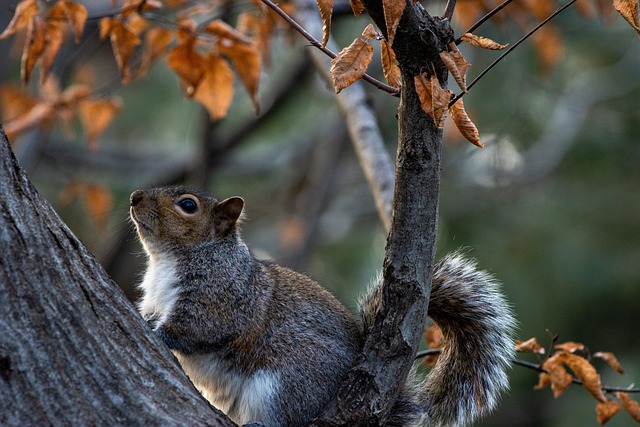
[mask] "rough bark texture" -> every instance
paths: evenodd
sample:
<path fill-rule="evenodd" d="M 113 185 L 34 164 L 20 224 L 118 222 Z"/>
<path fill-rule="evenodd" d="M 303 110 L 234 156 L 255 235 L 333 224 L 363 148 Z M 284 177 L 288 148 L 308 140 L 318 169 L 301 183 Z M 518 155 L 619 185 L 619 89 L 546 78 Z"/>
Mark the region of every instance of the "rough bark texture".
<path fill-rule="evenodd" d="M 396 32 L 394 48 L 403 77 L 403 84 L 398 112 L 399 133 L 392 223 L 385 254 L 383 303 L 375 318 L 374 326 L 367 333 L 365 345 L 362 354 L 339 389 L 334 399 L 316 421 L 315 425 L 382 425 L 408 374 L 423 330 L 428 304 L 435 251 L 441 160 L 442 132 L 422 109 L 413 82 L 414 75 L 427 71 L 435 72 L 442 84 L 446 85 L 447 71 L 437 53 L 451 40 L 453 35 L 447 21 L 429 16 L 419 3 L 408 0 L 406 8 Z M 366 9 L 378 27 L 386 34 L 381 1 L 363 0 Z"/>
<path fill-rule="evenodd" d="M 36 191 L 14 157 L 5 134 L 0 127 L 0 243 L 2 250 L 0 256 L 0 426 L 49 425 L 209 425 L 230 426 L 234 425 L 206 402 L 188 380 L 167 348 L 152 333 L 119 288 L 112 282 L 95 259 L 59 218 L 48 203 Z"/>

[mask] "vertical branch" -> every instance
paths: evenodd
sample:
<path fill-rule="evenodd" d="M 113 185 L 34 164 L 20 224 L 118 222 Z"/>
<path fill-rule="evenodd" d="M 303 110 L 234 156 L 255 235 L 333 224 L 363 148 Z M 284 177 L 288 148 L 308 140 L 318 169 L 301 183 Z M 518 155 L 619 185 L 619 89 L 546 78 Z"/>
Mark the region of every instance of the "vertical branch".
<path fill-rule="evenodd" d="M 441 163 L 442 131 L 435 126 L 434 120 L 423 111 L 413 83 L 414 76 L 426 70 L 435 70 L 442 84 L 446 86 L 447 70 L 440 60 L 438 53 L 454 36 L 447 19 L 432 18 L 420 5 L 409 0 L 397 29 L 393 46 L 403 77 L 403 84 L 398 112 L 399 132 L 392 223 L 387 242 L 383 271 L 383 284 L 380 301 L 372 308 L 371 325 L 367 331 L 363 351 L 332 400 L 313 425 L 343 426 L 366 425 L 383 425 L 404 384 L 421 336 L 427 311 L 434 262 Z M 387 34 L 382 3 L 378 0 L 364 0 L 365 7 L 383 34 Z"/>

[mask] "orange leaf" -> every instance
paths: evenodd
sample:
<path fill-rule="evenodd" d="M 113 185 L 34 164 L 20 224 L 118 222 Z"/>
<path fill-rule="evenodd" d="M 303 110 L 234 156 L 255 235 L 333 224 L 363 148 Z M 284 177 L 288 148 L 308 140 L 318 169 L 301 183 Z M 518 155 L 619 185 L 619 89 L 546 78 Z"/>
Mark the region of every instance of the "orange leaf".
<path fill-rule="evenodd" d="M 24 0 L 17 4 L 14 15 L 8 26 L 0 35 L 0 40 L 5 39 L 15 34 L 28 27 L 31 22 L 33 17 L 37 14 L 38 10 L 36 0 Z"/>
<path fill-rule="evenodd" d="M 395 33 L 405 8 L 406 2 L 402 0 L 382 0 L 383 7 L 386 27 L 387 33 L 387 40 L 390 46 L 393 47 L 393 41 L 395 37 Z"/>
<path fill-rule="evenodd" d="M 85 132 L 89 147 L 93 150 L 97 149 L 97 140 L 119 111 L 121 109 L 122 103 L 119 98 L 106 99 L 92 100 L 88 99 L 84 100 L 78 104 L 79 117 Z"/>
<path fill-rule="evenodd" d="M 538 383 L 534 386 L 534 390 L 538 390 L 546 387 L 551 383 L 550 376 L 549 374 L 545 372 L 541 372 L 539 375 L 539 379 Z"/>
<path fill-rule="evenodd" d="M 320 13 L 323 25 L 322 32 L 323 36 L 322 43 L 322 47 L 325 47 L 329 39 L 331 30 L 331 22 L 333 10 L 334 2 L 333 0 L 316 0 Z"/>
<path fill-rule="evenodd" d="M 0 85 L 0 110 L 1 114 L 0 122 L 6 123 L 11 121 L 26 113 L 34 107 L 38 102 L 22 88 L 16 85 Z"/>
<path fill-rule="evenodd" d="M 614 400 L 608 400 L 605 402 L 598 402 L 596 406 L 597 417 L 597 421 L 601 426 L 607 422 L 621 410 L 622 410 L 622 406 Z"/>
<path fill-rule="evenodd" d="M 381 36 L 377 29 L 375 27 L 372 23 L 369 23 L 365 28 L 362 33 L 362 36 L 366 38 L 368 40 L 375 39 Z"/>
<path fill-rule="evenodd" d="M 167 64 L 179 77 L 185 85 L 188 96 L 193 96 L 198 85 L 202 78 L 205 71 L 205 58 L 200 54 L 194 50 L 195 44 L 195 37 L 191 36 L 171 51 L 167 58 Z"/>
<path fill-rule="evenodd" d="M 603 360 L 611 367 L 620 374 L 624 374 L 624 371 L 622 367 L 614 354 L 610 352 L 597 352 L 592 356 L 599 358 Z"/>
<path fill-rule="evenodd" d="M 574 354 L 566 353 L 558 353 L 563 363 L 567 365 L 574 373 L 578 379 L 582 381 L 583 385 L 595 398 L 601 402 L 606 402 L 606 398 L 601 388 L 601 383 L 600 376 L 592 365 L 584 358 Z"/>
<path fill-rule="evenodd" d="M 232 100 L 234 91 L 233 82 L 233 74 L 227 62 L 221 58 L 210 53 L 206 58 L 204 74 L 195 91 L 194 98 L 199 102 L 204 105 L 213 120 L 220 119 L 226 115 Z"/>
<path fill-rule="evenodd" d="M 90 217 L 98 229 L 104 230 L 107 224 L 108 216 L 112 209 L 113 203 L 111 191 L 108 188 L 98 184 L 87 184 L 84 192 L 83 193 L 85 206 L 90 215 Z"/>
<path fill-rule="evenodd" d="M 638 0 L 614 0 L 613 3 L 614 7 L 620 14 L 639 35 L 640 33 L 640 27 L 639 4 Z"/>
<path fill-rule="evenodd" d="M 396 58 L 395 53 L 386 40 L 381 40 L 381 59 L 382 63 L 383 73 L 389 85 L 396 88 L 400 88 L 401 84 L 401 73 L 399 68 L 396 62 Z"/>
<path fill-rule="evenodd" d="M 546 360 L 542 366 L 548 373 L 548 380 L 551 384 L 551 386 L 555 398 L 559 397 L 569 386 L 572 382 L 573 378 L 566 370 L 561 356 L 567 353 L 557 353 L 557 354 Z"/>
<path fill-rule="evenodd" d="M 540 67 L 542 72 L 549 72 L 553 67 L 563 56 L 563 46 L 561 37 L 558 30 L 554 27 L 545 25 L 533 35 L 533 41 L 540 60 Z"/>
<path fill-rule="evenodd" d="M 364 40 L 360 38 L 356 38 L 352 44 L 343 50 L 332 60 L 331 73 L 333 83 L 336 93 L 338 93 L 358 80 L 365 74 L 368 66 L 372 59 L 373 51 L 373 47 Z"/>
<path fill-rule="evenodd" d="M 164 55 L 173 37 L 171 31 L 158 27 L 154 27 L 146 33 L 143 54 L 140 66 L 138 70 L 137 75 L 141 77 L 147 74 L 150 68 L 157 59 L 163 55 Z"/>
<path fill-rule="evenodd" d="M 442 88 L 436 76 L 432 75 L 428 77 L 424 74 L 414 76 L 414 82 L 421 104 L 422 110 L 431 116 L 438 128 L 443 128 L 446 116 L 447 106 L 451 98 L 451 92 Z"/>
<path fill-rule="evenodd" d="M 109 35 L 115 58 L 121 73 L 122 84 L 127 84 L 130 80 L 130 74 L 128 66 L 129 60 L 133 52 L 134 47 L 140 43 L 140 40 L 135 33 L 131 31 L 121 19 L 107 17 L 100 20 L 100 37 L 104 38 Z"/>
<path fill-rule="evenodd" d="M 64 40 L 65 34 L 64 27 L 55 22 L 53 23 L 48 22 L 46 30 L 47 42 L 45 49 L 40 58 L 41 82 L 45 81 L 49 75 L 51 69 L 55 58 Z"/>
<path fill-rule="evenodd" d="M 460 37 L 462 40 L 474 46 L 486 49 L 495 50 L 501 50 L 507 47 L 508 44 L 503 45 L 496 42 L 488 38 L 480 36 L 475 35 L 471 33 L 466 33 Z"/>
<path fill-rule="evenodd" d="M 517 352 L 529 352 L 537 354 L 544 354 L 545 351 L 543 347 L 538 344 L 536 338 L 534 337 L 524 341 L 516 340 L 516 346 L 515 348 Z"/>
<path fill-rule="evenodd" d="M 46 36 L 46 24 L 44 20 L 37 15 L 34 15 L 28 27 L 27 38 L 24 47 L 22 58 L 21 77 L 23 82 L 28 83 L 33 67 L 44 51 L 47 43 Z"/>
<path fill-rule="evenodd" d="M 425 329 L 425 337 L 428 349 L 436 349 L 442 346 L 443 337 L 441 329 L 435 324 L 431 324 L 430 326 Z M 425 356 L 422 363 L 426 366 L 433 366 L 437 360 L 438 356 L 437 354 L 430 354 Z"/>
<path fill-rule="evenodd" d="M 466 61 L 454 43 L 449 43 L 448 45 L 449 51 L 442 51 L 439 53 L 440 57 L 447 67 L 453 77 L 465 94 L 467 92 L 466 83 L 466 71 L 471 64 Z"/>
<path fill-rule="evenodd" d="M 33 106 L 29 111 L 9 122 L 3 124 L 4 129 L 8 136 L 12 138 L 29 129 L 40 126 L 47 127 L 51 125 L 55 116 L 55 107 L 53 103 L 47 102 L 42 102 Z"/>
<path fill-rule="evenodd" d="M 76 44 L 80 41 L 86 22 L 88 14 L 84 5 L 69 1 L 59 0 L 54 6 L 50 8 L 47 14 L 47 21 L 51 22 L 64 20 L 68 22 L 75 36 Z"/>
<path fill-rule="evenodd" d="M 462 98 L 461 98 L 452 105 L 449 109 L 452 119 L 461 133 L 468 141 L 481 148 L 485 147 L 479 139 L 479 133 L 477 128 L 468 116 L 465 110 Z"/>
<path fill-rule="evenodd" d="M 350 0 L 351 5 L 353 12 L 355 16 L 359 16 L 364 10 L 364 6 L 361 0 Z"/>
<path fill-rule="evenodd" d="M 236 43 L 252 44 L 252 41 L 248 38 L 241 32 L 231 26 L 223 21 L 218 19 L 211 22 L 204 28 L 204 31 L 217 36 L 228 39 Z"/>
<path fill-rule="evenodd" d="M 237 74 L 252 100 L 256 114 L 259 114 L 259 95 L 258 91 L 261 69 L 261 56 L 256 46 L 252 44 L 248 45 L 236 43 L 232 44 L 225 39 L 219 45 L 219 53 L 229 58 Z"/>
<path fill-rule="evenodd" d="M 621 400 L 623 405 L 625 409 L 631 416 L 635 421 L 640 422 L 640 404 L 634 400 L 630 398 L 626 392 L 617 392 L 617 397 Z"/>
<path fill-rule="evenodd" d="M 574 353 L 577 351 L 584 351 L 585 348 L 584 344 L 578 342 L 568 341 L 568 342 L 557 344 L 553 347 L 556 349 L 564 351 L 568 353 Z"/>

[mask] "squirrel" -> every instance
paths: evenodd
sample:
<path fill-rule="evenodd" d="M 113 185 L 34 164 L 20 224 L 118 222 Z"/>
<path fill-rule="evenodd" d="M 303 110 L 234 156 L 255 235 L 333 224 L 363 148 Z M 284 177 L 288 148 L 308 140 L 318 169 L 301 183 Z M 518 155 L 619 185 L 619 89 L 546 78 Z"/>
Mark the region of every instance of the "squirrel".
<path fill-rule="evenodd" d="M 236 423 L 269 426 L 304 426 L 314 419 L 334 394 L 363 345 L 363 336 L 381 299 L 381 279 L 374 284 L 362 303 L 360 320 L 330 293 L 309 277 L 274 263 L 256 259 L 240 236 L 239 224 L 243 218 L 244 200 L 237 196 L 221 201 L 204 193 L 183 187 L 165 187 L 148 190 L 135 190 L 130 197 L 130 215 L 148 258 L 148 265 L 140 286 L 142 293 L 138 306 L 144 319 L 173 352 L 187 375 L 207 400 Z M 421 385 L 413 371 L 387 419 L 387 426 L 432 425 L 463 425 L 492 410 L 501 392 L 509 387 L 506 371 L 513 354 L 512 333 L 515 321 L 495 279 L 486 272 L 476 270 L 474 261 L 466 260 L 461 253 L 452 253 L 435 265 L 428 315 L 442 328 L 445 345 L 437 363 Z"/>

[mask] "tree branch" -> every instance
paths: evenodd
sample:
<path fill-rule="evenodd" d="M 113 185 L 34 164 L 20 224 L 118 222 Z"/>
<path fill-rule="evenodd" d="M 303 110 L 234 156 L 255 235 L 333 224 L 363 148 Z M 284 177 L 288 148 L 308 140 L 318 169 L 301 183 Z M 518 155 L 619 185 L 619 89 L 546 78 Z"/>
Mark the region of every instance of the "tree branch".
<path fill-rule="evenodd" d="M 304 28 L 288 15 L 274 3 L 270 0 L 261 0 L 262 2 L 273 10 L 287 22 L 298 32 L 304 37 L 315 47 L 332 59 L 337 56 L 333 51 L 325 47 Z M 395 96 L 399 96 L 399 90 L 384 83 L 376 79 L 365 73 L 365 75 L 361 78 L 379 89 L 387 92 Z"/>
<path fill-rule="evenodd" d="M 393 197 L 394 177 L 393 164 L 386 149 L 374 110 L 361 82 L 355 82 L 351 86 L 335 96 L 339 107 L 347 124 L 349 135 L 372 193 L 378 214 L 386 233 L 391 229 L 391 213 Z M 296 17 L 309 31 L 316 32 L 321 31 L 322 26 L 316 4 L 314 0 L 299 0 L 297 4 Z M 311 50 L 309 54 L 321 76 L 331 85 L 330 60 L 318 50 Z M 333 42 L 329 41 L 328 46 L 334 46 Z"/>

